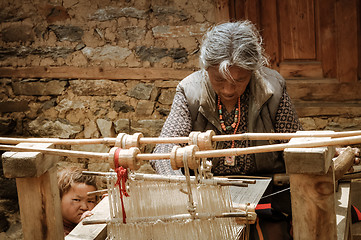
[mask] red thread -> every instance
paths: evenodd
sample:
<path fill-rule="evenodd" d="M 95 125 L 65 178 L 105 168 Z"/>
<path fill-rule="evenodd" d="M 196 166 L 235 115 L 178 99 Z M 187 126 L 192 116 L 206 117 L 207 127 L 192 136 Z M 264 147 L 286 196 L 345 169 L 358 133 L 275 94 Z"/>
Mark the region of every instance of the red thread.
<path fill-rule="evenodd" d="M 119 163 L 118 161 L 119 157 L 119 153 L 121 149 L 122 148 L 117 148 L 114 154 L 114 157 L 115 171 L 117 174 L 117 180 L 115 186 L 119 185 L 120 196 L 122 207 L 123 223 L 126 223 L 126 214 L 123 199 L 123 194 L 125 197 L 129 197 L 129 195 L 126 191 L 126 182 L 128 178 L 128 176 L 127 169 L 122 167 L 121 165 L 119 168 Z"/>
<path fill-rule="evenodd" d="M 271 209 L 271 203 L 268 203 L 264 204 L 257 204 L 256 208 L 254 209 L 257 210 Z"/>
<path fill-rule="evenodd" d="M 359 209 L 352 205 L 352 206 L 354 209 L 357 215 L 358 220 L 360 221 L 361 219 L 361 213 Z"/>

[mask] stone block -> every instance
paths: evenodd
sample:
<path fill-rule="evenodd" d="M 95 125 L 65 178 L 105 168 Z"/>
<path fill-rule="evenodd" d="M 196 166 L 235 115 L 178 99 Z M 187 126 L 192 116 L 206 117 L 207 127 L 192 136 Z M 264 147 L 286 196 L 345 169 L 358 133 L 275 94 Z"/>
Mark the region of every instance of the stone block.
<path fill-rule="evenodd" d="M 132 133 L 140 132 L 143 133 L 144 136 L 157 137 L 159 136 L 164 123 L 164 120 L 152 119 L 143 119 L 145 120 L 131 121 L 131 129 Z"/>
<path fill-rule="evenodd" d="M 74 81 L 69 81 L 70 85 L 70 89 L 77 95 L 82 96 L 100 96 L 117 95 L 121 94 L 124 90 L 125 86 L 122 82 L 118 81 L 104 80 L 72 80 Z"/>
<path fill-rule="evenodd" d="M 90 17 L 90 20 L 105 21 L 107 21 L 115 19 L 122 17 L 133 18 L 139 19 L 143 19 L 147 17 L 146 11 L 137 9 L 132 7 L 119 8 L 111 7 L 107 7 L 105 8 L 96 10 Z"/>
<path fill-rule="evenodd" d="M 0 119 L 0 135 L 5 135 L 9 134 L 13 132 L 16 126 L 16 121 L 13 119 Z"/>
<path fill-rule="evenodd" d="M 77 26 L 68 26 L 56 25 L 52 25 L 48 27 L 54 32 L 56 36 L 58 41 L 67 41 L 74 42 L 81 41 L 81 40 L 84 30 Z"/>
<path fill-rule="evenodd" d="M 49 95 L 61 95 L 63 92 L 67 83 L 66 81 L 62 81 L 52 80 L 54 81 L 39 82 L 41 81 L 33 82 L 29 82 L 25 81 L 15 82 L 12 83 L 13 90 L 16 95 L 36 96 Z"/>
<path fill-rule="evenodd" d="M 115 131 L 113 126 L 113 122 L 105 119 L 97 119 L 96 122 L 99 129 L 102 137 L 115 137 Z"/>
<path fill-rule="evenodd" d="M 115 128 L 116 133 L 129 133 L 130 131 L 130 120 L 128 119 L 118 119 L 118 120 L 114 122 Z"/>
<path fill-rule="evenodd" d="M 168 89 L 163 89 L 161 92 L 160 97 L 159 95 L 158 101 L 159 103 L 167 105 L 171 105 L 173 101 L 175 93 L 176 93 L 175 89 L 170 90 Z"/>
<path fill-rule="evenodd" d="M 152 7 L 153 13 L 157 18 L 161 20 L 165 20 L 171 16 L 177 18 L 182 21 L 189 19 L 189 17 L 187 13 L 182 10 L 180 10 L 177 8 L 166 6 L 162 6 L 156 5 Z"/>
<path fill-rule="evenodd" d="M 127 104 L 126 103 L 125 101 L 114 101 L 112 105 L 113 109 L 117 112 L 122 112 L 124 113 L 133 112 L 135 111 L 134 107 Z"/>
<path fill-rule="evenodd" d="M 152 31 L 155 38 L 177 38 L 182 37 L 199 36 L 197 37 L 203 36 L 205 32 L 206 32 L 210 25 L 208 24 L 197 24 L 193 25 L 173 26 L 165 25 L 157 26 L 152 28 Z"/>
<path fill-rule="evenodd" d="M 30 134 L 34 136 L 45 137 L 50 137 L 69 138 L 74 137 L 78 132 L 79 134 L 82 130 L 83 132 L 83 127 L 81 125 L 77 124 L 70 123 L 70 122 L 64 119 L 58 119 L 54 121 L 53 120 L 49 120 L 38 117 L 38 118 L 33 121 L 30 122 L 28 126 Z"/>
<path fill-rule="evenodd" d="M 152 84 L 148 84 L 140 83 L 127 92 L 127 96 L 133 97 L 140 100 L 155 100 L 156 96 L 158 95 L 158 91 L 156 87 Z"/>
<path fill-rule="evenodd" d="M 126 59 L 133 52 L 127 48 L 116 46 L 104 45 L 106 46 L 93 48 L 91 47 L 86 47 L 81 50 L 84 55 L 88 58 L 95 61 L 101 61 L 114 60 L 118 61 Z"/>
<path fill-rule="evenodd" d="M 136 111 L 135 112 L 137 116 L 150 116 L 153 112 L 154 110 L 154 106 L 156 104 L 152 101 L 140 100 L 142 101 L 139 101 L 136 107 Z"/>
<path fill-rule="evenodd" d="M 19 23 L 21 24 L 16 23 L 2 30 L 1 33 L 2 40 L 5 42 L 26 42 L 33 41 L 34 39 L 34 34 L 33 29 L 32 31 L 33 26 L 27 23 Z"/>
<path fill-rule="evenodd" d="M 167 57 L 171 57 L 175 62 L 179 62 L 184 63 L 188 61 L 187 56 L 188 58 L 188 54 L 185 48 L 172 48 L 168 49 L 168 48 L 147 47 L 143 46 L 140 46 L 136 48 L 136 53 L 140 58 L 143 61 L 148 61 L 152 63 L 159 62 L 162 58 Z"/>
<path fill-rule="evenodd" d="M 0 112 L 23 112 L 28 110 L 29 108 L 28 103 L 29 105 L 29 102 L 24 100 L 20 101 L 1 101 L 0 104 Z"/>

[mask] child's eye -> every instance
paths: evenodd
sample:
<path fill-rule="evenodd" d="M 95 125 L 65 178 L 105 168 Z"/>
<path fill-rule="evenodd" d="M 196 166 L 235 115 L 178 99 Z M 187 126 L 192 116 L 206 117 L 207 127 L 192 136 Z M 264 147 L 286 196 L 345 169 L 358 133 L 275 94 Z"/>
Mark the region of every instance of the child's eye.
<path fill-rule="evenodd" d="M 88 200 L 88 203 L 95 203 L 95 200 Z"/>
<path fill-rule="evenodd" d="M 73 201 L 78 202 L 81 200 L 79 199 L 76 198 L 72 199 Z"/>

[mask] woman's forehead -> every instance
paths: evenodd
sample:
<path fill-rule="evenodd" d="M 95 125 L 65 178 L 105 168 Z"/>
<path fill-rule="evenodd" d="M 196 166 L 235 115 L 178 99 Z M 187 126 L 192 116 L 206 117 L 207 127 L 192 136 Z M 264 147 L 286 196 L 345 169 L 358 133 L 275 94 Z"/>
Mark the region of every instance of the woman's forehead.
<path fill-rule="evenodd" d="M 251 71 L 237 66 L 231 66 L 228 68 L 230 76 L 235 79 L 240 78 L 248 77 L 251 73 Z M 219 68 L 219 66 L 212 66 L 207 69 L 208 74 L 210 74 L 216 77 L 225 77 L 222 73 Z"/>

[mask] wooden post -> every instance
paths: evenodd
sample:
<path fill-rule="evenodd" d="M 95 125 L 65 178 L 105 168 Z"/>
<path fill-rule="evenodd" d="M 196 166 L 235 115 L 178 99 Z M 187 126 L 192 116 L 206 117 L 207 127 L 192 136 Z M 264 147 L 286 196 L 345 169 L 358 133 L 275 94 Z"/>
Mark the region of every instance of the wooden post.
<path fill-rule="evenodd" d="M 334 170 L 332 158 L 334 155 L 334 147 L 319 147 L 317 148 L 288 148 L 284 150 L 284 155 L 286 166 L 286 170 L 290 177 L 291 199 L 292 208 L 293 230 L 295 240 L 301 240 L 305 239 L 312 240 L 333 240 L 337 239 L 336 217 L 335 208 L 335 189 Z M 294 138 L 289 142 L 301 142 L 313 140 L 328 139 L 326 138 Z"/>
<path fill-rule="evenodd" d="M 64 239 L 64 234 L 62 220 L 59 191 L 57 185 L 56 163 L 59 157 L 47 155 L 37 152 L 5 152 L 2 156 L 4 176 L 8 178 L 16 178 L 17 187 L 19 202 L 22 227 L 25 240 L 40 239 L 47 240 L 60 239 Z M 16 146 L 43 148 L 52 148 L 54 144 L 48 143 L 21 143 Z"/>

